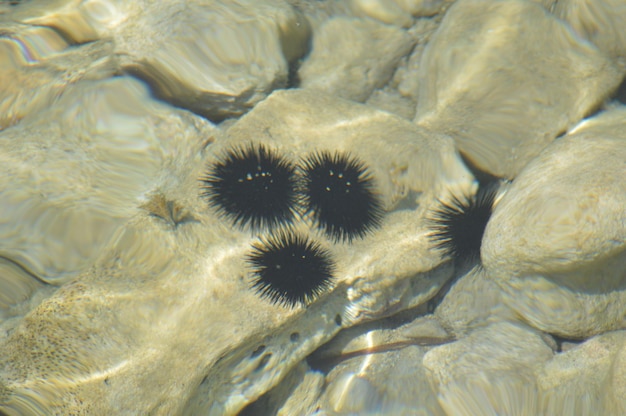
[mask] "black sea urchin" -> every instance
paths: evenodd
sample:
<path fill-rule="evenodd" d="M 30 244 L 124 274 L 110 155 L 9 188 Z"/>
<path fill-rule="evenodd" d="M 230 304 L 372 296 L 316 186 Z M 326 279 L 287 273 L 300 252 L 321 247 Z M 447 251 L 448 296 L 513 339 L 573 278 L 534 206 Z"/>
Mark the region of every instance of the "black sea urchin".
<path fill-rule="evenodd" d="M 471 262 L 479 260 L 482 240 L 485 229 L 491 215 L 498 187 L 493 184 L 481 186 L 474 196 L 464 195 L 460 197 L 453 196 L 450 202 L 439 201 L 439 206 L 433 213 L 429 221 L 433 231 L 430 236 L 436 247 L 442 250 L 445 255 L 451 256 L 462 262 L 467 261 Z"/>
<path fill-rule="evenodd" d="M 307 213 L 312 213 L 316 222 L 326 233 L 330 237 L 336 241 L 351 241 L 357 237 L 362 238 L 366 233 L 380 225 L 383 213 L 381 201 L 375 193 L 373 180 L 366 167 L 362 162 L 345 154 L 337 153 L 321 152 L 310 155 L 304 162 L 302 167 L 303 175 L 303 195 Z"/>
<path fill-rule="evenodd" d="M 276 236 L 265 239 L 254 245 L 251 253 L 247 256 L 247 260 L 253 271 L 252 286 L 258 293 L 267 298 L 273 303 L 293 307 L 299 304 L 306 305 L 312 302 L 321 294 L 331 286 L 333 278 L 334 264 L 329 252 L 316 243 L 309 240 L 303 236 L 281 231 Z"/>
<path fill-rule="evenodd" d="M 250 144 L 246 147 L 241 147 L 229 150 L 223 158 L 212 165 L 206 175 L 201 178 L 203 191 L 202 196 L 207 197 L 211 206 L 232 220 L 236 225 L 245 226 L 249 224 L 253 229 L 271 228 L 281 224 L 288 224 L 292 222 L 297 204 L 295 167 L 285 160 L 263 146 Z"/>

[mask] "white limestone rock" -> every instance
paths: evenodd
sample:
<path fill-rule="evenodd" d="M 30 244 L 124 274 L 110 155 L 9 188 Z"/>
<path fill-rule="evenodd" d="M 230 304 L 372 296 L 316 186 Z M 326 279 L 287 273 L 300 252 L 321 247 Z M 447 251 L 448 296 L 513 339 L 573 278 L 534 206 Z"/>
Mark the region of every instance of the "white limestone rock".
<path fill-rule="evenodd" d="M 621 414 L 625 408 L 622 392 L 626 386 L 626 380 L 621 376 L 617 375 L 619 366 L 619 356 L 626 347 L 626 334 L 623 330 L 603 334 L 595 337 L 565 352 L 556 355 L 546 363 L 537 373 L 537 385 L 541 394 L 541 398 L 544 414 Z"/>
<path fill-rule="evenodd" d="M 476 267 L 458 279 L 451 287 L 434 312 L 435 317 L 441 322 L 443 326 L 458 337 L 464 336 L 476 327 L 483 326 L 490 322 L 506 319 L 513 321 L 515 317 L 513 312 L 504 304 L 501 290 L 498 285 L 486 276 L 482 268 Z"/>
<path fill-rule="evenodd" d="M 113 75 L 117 67 L 115 58 L 111 56 L 112 44 L 102 41 L 80 46 L 71 47 L 54 29 L 18 24 L 0 20 L 0 79 L 4 80 L 0 84 L 0 131 L 18 123 L 30 114 L 36 114 L 53 105 L 58 96 L 62 94 L 66 86 L 77 82 L 82 79 L 102 79 Z"/>
<path fill-rule="evenodd" d="M 422 361 L 425 353 L 434 345 L 444 344 L 452 340 L 449 335 L 432 316 L 424 316 L 404 323 L 401 318 L 390 318 L 370 323 L 342 331 L 338 336 L 311 356 L 309 362 L 328 372 L 323 392 L 318 401 L 318 407 L 325 411 L 338 415 L 359 414 L 416 414 L 439 415 L 444 414 L 437 402 L 437 396 L 430 384 Z M 419 312 L 414 310 L 412 314 Z"/>
<path fill-rule="evenodd" d="M 600 105 L 607 96 L 615 91 L 621 80 L 622 71 L 592 45 L 579 39 L 563 22 L 548 13 L 538 4 L 522 0 L 459 0 L 451 6 L 423 54 L 419 71 L 419 94 L 415 123 L 452 136 L 463 154 L 479 168 L 496 176 L 514 178 L 526 164 L 560 134 L 567 130 Z"/>
<path fill-rule="evenodd" d="M 409 53 L 414 44 L 413 40 L 404 30 L 369 20 L 341 17 L 333 17 L 319 28 L 313 39 L 312 50 L 298 72 L 301 87 L 317 89 L 344 98 L 360 102 L 365 101 L 374 90 L 385 85 L 391 77 L 400 59 Z"/>
<path fill-rule="evenodd" d="M 413 22 L 411 14 L 406 9 L 402 7 L 401 1 L 393 0 L 350 0 L 349 2 L 351 10 L 356 16 L 367 17 L 374 19 L 386 24 L 399 26 L 405 28 L 410 26 Z"/>
<path fill-rule="evenodd" d="M 553 355 L 552 350 L 537 331 L 520 324 L 507 322 L 497 322 L 475 330 L 465 337 L 456 342 L 436 347 L 426 353 L 423 362 L 430 380 L 439 394 L 439 402 L 446 414 L 455 415 L 538 414 L 538 391 L 536 385 L 534 372 L 543 366 Z"/>
<path fill-rule="evenodd" d="M 486 228 L 481 252 L 482 262 L 490 277 L 498 283 L 505 293 L 506 302 L 522 317 L 536 328 L 568 338 L 583 338 L 626 326 L 626 243 L 626 140 L 625 109 L 621 107 L 603 113 L 583 123 L 570 134 L 553 143 L 525 168 L 502 198 Z"/>
<path fill-rule="evenodd" d="M 429 383 L 425 370 L 421 362 L 426 348 L 408 345 L 403 348 L 376 354 L 364 354 L 343 362 L 333 368 L 327 377 L 327 387 L 320 399 L 321 409 L 327 409 L 331 414 L 344 415 L 362 414 L 366 415 L 383 414 L 406 415 L 426 415 L 441 416 L 445 415 L 438 403 L 436 394 Z"/>
<path fill-rule="evenodd" d="M 4 220 L 0 224 L 0 256 L 9 259 L 42 281 L 57 285 L 67 282 L 92 265 L 118 228 L 127 221 L 146 200 L 146 195 L 161 178 L 164 169 L 179 152 L 191 156 L 215 131 L 207 121 L 154 100 L 143 83 L 129 76 L 99 81 L 84 81 L 64 90 L 64 94 L 49 107 L 22 119 L 19 124 L 0 132 L 0 170 L 3 184 L 0 188 L 0 214 Z"/>
<path fill-rule="evenodd" d="M 433 16 L 442 11 L 442 10 L 446 5 L 449 2 L 445 0 L 394 0 L 395 3 L 401 8 L 415 17 L 428 17 Z"/>
<path fill-rule="evenodd" d="M 429 371 L 429 376 L 438 388 L 445 386 L 453 382 L 457 383 L 468 379 L 492 376 L 496 377 L 500 374 L 510 374 L 519 378 L 534 379 L 533 369 L 539 369 L 552 355 L 552 350 L 543 339 L 539 332 L 522 324 L 507 322 L 496 322 L 480 328 L 477 328 L 465 337 L 455 342 L 439 346 L 430 350 L 424 358 L 424 365 Z"/>
<path fill-rule="evenodd" d="M 626 335 L 622 330 L 614 337 L 610 334 L 605 338 L 611 341 L 615 340 L 614 344 L 607 346 L 610 354 L 616 346 L 619 350 L 614 360 L 612 367 L 608 375 L 605 386 L 605 407 L 607 410 L 607 414 L 622 414 L 626 412 L 626 404 L 623 399 L 626 395 Z M 601 355 L 600 360 L 604 359 Z M 603 337 L 602 341 L 606 340 Z"/>
<path fill-rule="evenodd" d="M 60 31 L 72 42 L 83 43 L 99 39 L 111 39 L 123 69 L 149 82 L 158 96 L 174 104 L 214 119 L 221 119 L 242 114 L 276 88 L 287 85 L 288 63 L 305 54 L 309 35 L 309 25 L 305 18 L 284 0 L 191 1 L 183 2 L 175 0 L 154 2 L 149 0 L 128 2 L 116 0 L 57 0 L 44 3 L 20 6 L 13 16 L 17 20 L 28 24 L 50 26 Z"/>
<path fill-rule="evenodd" d="M 74 192 L 65 198 L 75 206 L 77 197 L 93 205 L 88 214 L 104 212 L 113 220 L 112 235 L 102 235 L 85 223 L 67 222 L 63 228 L 70 235 L 100 235 L 99 255 L 82 260 L 94 266 L 64 285 L 29 312 L 0 343 L 0 380 L 3 398 L 0 410 L 10 414 L 36 412 L 107 414 L 143 413 L 233 415 L 274 387 L 309 354 L 334 336 L 339 330 L 425 304 L 449 278 L 452 270 L 430 246 L 422 213 L 438 190 L 474 180 L 460 161 L 449 138 L 426 133 L 406 120 L 331 96 L 305 90 L 278 91 L 220 134 L 208 135 L 211 130 L 191 117 L 151 118 L 129 80 L 112 80 L 111 95 L 88 95 L 78 105 L 55 108 L 62 126 L 91 126 L 81 139 L 104 137 L 124 154 L 113 153 L 122 161 L 133 160 L 132 168 L 100 159 L 78 147 L 69 153 L 48 153 L 53 164 L 75 184 Z M 201 198 L 198 181 L 209 163 L 233 145 L 262 142 L 295 162 L 317 150 L 348 151 L 369 165 L 388 212 L 381 227 L 354 244 L 332 244 L 301 218 L 293 227 L 328 248 L 337 265 L 334 287 L 307 307 L 290 308 L 272 303 L 251 289 L 245 258 L 257 236 L 226 222 Z M 28 181 L 18 195 L 37 211 L 46 207 Z M 70 175 L 98 181 L 99 187 L 87 187 Z M 14 155 L 12 166 L 34 154 L 33 150 Z M 110 180 L 119 186 L 105 199 L 101 199 Z M 100 109 L 99 118 L 85 116 L 93 107 Z M 46 139 L 60 146 L 59 135 L 48 134 Z M 97 177 L 86 175 L 88 167 L 101 174 Z"/>
<path fill-rule="evenodd" d="M 578 35 L 592 43 L 613 60 L 626 72 L 626 33 L 623 29 L 626 25 L 626 8 L 622 0 L 559 0 L 555 5 L 553 13 L 568 23 Z"/>

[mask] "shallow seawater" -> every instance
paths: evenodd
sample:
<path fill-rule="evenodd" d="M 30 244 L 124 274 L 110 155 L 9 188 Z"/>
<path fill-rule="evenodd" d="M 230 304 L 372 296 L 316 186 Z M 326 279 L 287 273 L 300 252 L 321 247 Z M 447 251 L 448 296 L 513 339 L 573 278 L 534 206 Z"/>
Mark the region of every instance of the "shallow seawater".
<path fill-rule="evenodd" d="M 626 389 L 626 147 L 621 85 L 626 69 L 626 13 L 611 0 L 594 0 L 584 9 L 575 1 L 483 0 L 167 1 L 63 0 L 48 2 L 26 1 L 0 2 L 0 409 L 2 415 L 274 415 L 476 415 L 623 414 Z"/>

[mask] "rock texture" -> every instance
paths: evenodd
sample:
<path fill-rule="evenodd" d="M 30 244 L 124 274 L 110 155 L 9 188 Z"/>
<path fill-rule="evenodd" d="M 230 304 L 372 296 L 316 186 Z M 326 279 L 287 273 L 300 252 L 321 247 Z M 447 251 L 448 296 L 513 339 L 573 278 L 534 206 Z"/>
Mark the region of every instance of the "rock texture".
<path fill-rule="evenodd" d="M 308 22 L 285 1 L 276 0 L 262 2 L 247 0 L 207 2 L 194 0 L 183 3 L 176 1 L 157 2 L 149 1 L 126 2 L 110 1 L 66 0 L 32 5 L 26 4 L 15 13 L 14 18 L 24 23 L 52 27 L 64 34 L 69 41 L 80 44 L 100 39 L 111 39 L 123 70 L 148 81 L 158 96 L 180 107 L 186 108 L 215 120 L 240 115 L 267 96 L 272 90 L 287 85 L 288 63 L 302 56 L 306 51 L 309 34 Z"/>
<path fill-rule="evenodd" d="M 277 92 L 222 133 L 211 134 L 210 125 L 195 124 L 194 115 L 174 118 L 179 124 L 171 128 L 167 121 L 142 113 L 146 107 L 157 111 L 166 105 L 150 101 L 137 81 L 114 79 L 104 85 L 129 91 L 115 94 L 122 102 L 111 102 L 86 86 L 80 97 L 91 103 L 55 108 L 54 119 L 63 122 L 64 130 L 92 129 L 76 137 L 107 138 L 100 153 L 94 144 L 92 158 L 70 158 L 72 162 L 87 160 L 85 167 L 102 174 L 90 180 L 101 185 L 83 190 L 74 178 L 75 192 L 68 192 L 60 175 L 49 184 L 59 189 L 33 206 L 43 209 L 53 196 L 63 200 L 80 195 L 97 205 L 87 212 L 97 214 L 101 195 L 119 198 L 114 208 L 104 212 L 117 220 L 107 236 L 92 230 L 88 235 L 102 237 L 98 244 L 81 240 L 76 248 L 99 256 L 81 258 L 81 268 L 62 262 L 63 255 L 54 256 L 59 266 L 76 270 L 94 264 L 32 309 L 1 343 L 4 411 L 11 414 L 29 412 L 140 413 L 233 414 L 279 382 L 297 363 L 343 328 L 426 303 L 439 290 L 452 271 L 428 245 L 427 229 L 414 198 L 421 192 L 420 202 L 427 206 L 438 189 L 472 181 L 448 138 L 431 135 L 400 118 L 330 96 L 304 90 Z M 294 161 L 316 150 L 335 149 L 359 155 L 377 177 L 377 189 L 389 210 L 402 203 L 406 209 L 388 213 L 381 228 L 352 245 L 326 242 L 304 219 L 294 227 L 328 247 L 338 264 L 337 282 L 331 292 L 309 307 L 292 309 L 272 304 L 250 289 L 244 258 L 256 237 L 225 222 L 200 197 L 198 180 L 207 165 L 229 147 L 252 141 L 267 143 Z M 36 148 L 56 136 L 33 134 L 30 142 L 13 140 L 15 160 L 37 156 Z M 107 144 L 114 144 L 131 162 L 126 180 L 118 177 L 125 165 L 108 168 Z M 158 151 L 139 141 L 124 142 L 125 135 L 134 132 L 144 138 L 167 136 Z M 81 165 L 68 165 L 60 155 L 49 160 L 71 168 L 65 175 L 79 174 Z M 118 188 L 88 197 L 112 180 L 106 174 L 113 175 Z M 378 131 L 395 132 L 392 140 L 381 144 Z M 101 112 L 103 105 L 126 113 Z M 67 226 L 84 232 L 86 223 L 79 227 L 69 222 Z M 20 134 L 17 125 L 3 134 Z M 132 181 L 139 165 L 141 182 Z M 5 247 L 5 257 L 20 259 Z M 46 258 L 44 252 L 31 254 L 33 259 Z M 61 116 L 69 109 L 77 114 L 69 118 Z M 56 216 L 72 215 L 74 211 L 66 209 Z M 142 384 L 142 393 L 129 387 Z M 59 247 L 73 248 L 69 240 Z M 144 156 L 137 161 L 135 148 Z"/>
<path fill-rule="evenodd" d="M 298 72 L 301 87 L 317 89 L 359 102 L 365 101 L 375 89 L 382 87 L 388 82 L 402 57 L 408 54 L 413 46 L 413 39 L 403 30 L 368 20 L 341 18 L 329 19 L 319 30 L 314 38 L 310 55 Z"/>
<path fill-rule="evenodd" d="M 8 415 L 264 415 L 484 415 L 625 414 L 626 379 L 625 314 L 626 263 L 625 108 L 611 101 L 623 76 L 623 10 L 612 0 L 457 0 L 335 0 L 189 1 L 52 0 L 0 2 L 0 413 Z M 346 154 L 361 161 L 384 211 L 381 223 L 352 241 L 333 241 L 321 230 L 312 214 L 300 205 L 289 227 L 241 228 L 208 203 L 200 179 L 235 146 L 264 146 L 294 165 L 299 176 L 308 157 L 323 152 Z M 307 305 L 276 304 L 256 292 L 249 258 L 253 245 L 282 232 L 296 232 L 321 245 L 335 265 L 333 283 Z M 465 264 L 440 256 L 429 215 L 452 195 L 470 195 L 495 176 L 506 177 L 482 241 L 481 264 Z M 453 235 L 474 239 L 480 229 Z"/>
<path fill-rule="evenodd" d="M 415 121 L 419 124 L 451 135 L 464 155 L 480 169 L 496 176 L 514 178 L 526 164 L 553 140 L 595 109 L 614 91 L 621 81 L 621 71 L 596 48 L 574 36 L 569 28 L 537 4 L 520 0 L 459 0 L 451 7 L 424 52 L 418 76 L 420 87 Z"/>
<path fill-rule="evenodd" d="M 507 303 L 536 328 L 566 337 L 584 338 L 606 331 L 623 328 L 626 324 L 626 311 L 623 306 L 626 301 L 626 221 L 624 210 L 626 203 L 626 138 L 624 126 L 625 110 L 621 107 L 604 113 L 583 123 L 570 134 L 556 141 L 546 149 L 523 170 L 503 197 L 485 231 L 482 249 L 482 261 L 489 274 L 506 291 Z"/>

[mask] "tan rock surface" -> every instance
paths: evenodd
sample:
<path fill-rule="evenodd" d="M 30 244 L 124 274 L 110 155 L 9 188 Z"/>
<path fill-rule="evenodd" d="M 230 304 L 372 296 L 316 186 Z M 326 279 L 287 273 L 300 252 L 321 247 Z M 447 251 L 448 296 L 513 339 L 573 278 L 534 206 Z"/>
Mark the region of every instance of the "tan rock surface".
<path fill-rule="evenodd" d="M 110 39 L 123 69 L 149 82 L 156 93 L 165 100 L 213 119 L 221 119 L 242 114 L 264 98 L 274 89 L 287 85 L 288 62 L 305 54 L 309 35 L 308 21 L 285 1 L 279 0 L 258 1 L 254 0 L 220 1 L 208 2 L 197 0 L 184 2 L 174 1 L 156 2 L 147 0 L 128 2 L 113 0 L 98 1 L 88 0 L 55 0 L 40 4 L 24 4 L 12 15 L 13 19 L 25 23 L 52 27 L 61 32 L 70 42 L 83 43 L 99 39 Z"/>
<path fill-rule="evenodd" d="M 428 204 L 435 189 L 468 183 L 472 178 L 460 162 L 449 138 L 428 135 L 405 120 L 353 103 L 307 90 L 277 92 L 221 134 L 209 137 L 191 118 L 180 118 L 176 131 L 191 130 L 187 138 L 161 144 L 161 152 L 173 146 L 165 155 L 144 161 L 143 173 L 155 169 L 150 175 L 141 175 L 145 203 L 129 192 L 126 203 L 108 214 L 130 215 L 99 250 L 95 266 L 65 285 L 26 315 L 0 343 L 4 404 L 2 410 L 12 415 L 29 411 L 52 412 L 194 414 L 233 414 L 274 386 L 307 355 L 343 328 L 423 304 L 433 297 L 452 271 L 430 247 L 418 206 L 388 213 L 381 228 L 355 244 L 329 244 L 303 221 L 295 227 L 328 247 L 337 262 L 337 282 L 330 292 L 308 307 L 291 309 L 272 304 L 249 288 L 249 271 L 243 259 L 255 237 L 223 220 L 199 197 L 198 179 L 209 163 L 228 147 L 251 141 L 266 143 L 292 159 L 326 148 L 348 151 L 363 158 L 377 178 L 377 189 L 389 209 L 421 192 L 420 203 Z M 164 123 L 131 129 L 133 117 L 112 119 L 118 122 L 100 125 L 88 117 L 90 107 L 83 106 L 84 116 L 65 119 L 66 129 L 79 127 L 82 120 L 92 120 L 104 137 L 116 137 L 122 124 L 125 131 L 169 131 Z M 104 169 L 108 159 L 89 159 L 90 169 Z M 142 106 L 127 99 L 123 109 L 141 112 Z M 381 131 L 396 133 L 384 144 L 379 141 Z M 135 187 L 131 169 L 124 186 Z M 21 148 L 22 159 L 28 159 L 29 148 Z M 125 154 L 132 159 L 132 147 L 126 147 Z M 145 123 L 157 121 L 143 115 Z"/>
<path fill-rule="evenodd" d="M 43 110 L 52 105 L 57 97 L 63 92 L 65 87 L 82 79 L 101 79 L 113 75 L 117 66 L 115 58 L 111 56 L 112 46 L 109 42 L 97 42 L 80 46 L 72 47 L 55 31 L 49 28 L 30 26 L 0 21 L 4 31 L 0 36 L 0 79 L 4 81 L 0 83 L 0 131 L 17 123 L 25 117 Z"/>
<path fill-rule="evenodd" d="M 555 4 L 554 14 L 568 23 L 578 35 L 588 40 L 616 62 L 622 69 L 626 71 L 626 34 L 623 29 L 626 22 L 626 7 L 621 0 L 560 0 Z"/>
<path fill-rule="evenodd" d="M 404 30 L 372 21 L 352 18 L 335 17 L 328 20 L 314 35 L 311 53 L 298 72 L 301 88 L 313 88 L 348 99 L 360 102 L 365 101 L 374 90 L 386 84 L 391 77 L 401 58 L 409 53 L 414 44 L 413 40 Z"/>
<path fill-rule="evenodd" d="M 476 329 L 467 336 L 456 342 L 433 348 L 424 357 L 423 364 L 431 381 L 439 393 L 439 402 L 447 415 L 512 414 L 538 414 L 538 403 L 534 372 L 552 357 L 552 351 L 537 331 L 516 323 L 498 322 Z"/>
<path fill-rule="evenodd" d="M 553 140 L 595 109 L 616 89 L 621 80 L 621 71 L 595 47 L 576 38 L 567 26 L 544 10 L 540 5 L 520 0 L 458 0 L 448 11 L 424 52 L 419 71 L 419 94 L 415 123 L 452 135 L 461 152 L 480 169 L 499 177 L 514 178 L 526 164 Z"/>
<path fill-rule="evenodd" d="M 583 338 L 607 331 L 623 328 L 626 324 L 626 219 L 624 209 L 626 205 L 626 142 L 624 119 L 626 110 L 618 108 L 594 117 L 551 145 L 527 166 L 502 198 L 485 230 L 481 255 L 485 268 L 506 293 L 506 302 L 536 328 L 566 337 Z"/>
<path fill-rule="evenodd" d="M 421 18 L 449 5 L 447 1 L 398 0 L 309 2 L 304 0 L 171 1 L 51 0 L 0 6 L 0 81 L 0 121 L 0 414 L 242 414 L 396 414 L 400 415 L 625 414 L 626 362 L 621 331 L 603 333 L 623 320 L 624 220 L 622 187 L 624 111 L 616 104 L 578 126 L 536 157 L 532 154 L 593 109 L 619 80 L 619 9 L 607 14 L 607 2 L 559 2 L 574 30 L 547 13 L 556 2 L 459 0 L 449 11 L 448 42 L 432 36 L 443 16 Z M 334 284 L 311 305 L 292 308 L 273 304 L 250 288 L 251 270 L 245 259 L 253 243 L 270 232 L 236 228 L 201 199 L 199 179 L 210 164 L 234 146 L 252 143 L 267 145 L 295 164 L 318 151 L 349 152 L 367 164 L 386 211 L 381 226 L 352 244 L 330 242 L 308 217 L 297 217 L 293 228 L 326 247 L 337 265 Z M 458 136 L 477 138 L 479 155 L 512 178 L 520 173 L 500 202 L 483 246 L 484 268 L 464 275 L 434 249 L 424 217 L 439 197 L 476 189 L 474 178 L 460 160 L 452 137 L 468 156 L 472 156 Z M 345 22 L 333 30 L 337 45 L 348 25 L 380 29 L 387 40 L 411 38 L 412 52 L 396 61 L 398 48 L 354 48 L 355 55 L 321 57 L 316 66 L 330 70 L 327 60 L 352 58 L 375 78 L 349 78 L 326 90 L 271 90 L 286 85 L 288 61 L 307 66 L 309 33 L 319 37 L 334 21 Z M 437 76 L 437 102 L 449 106 L 429 128 L 413 123 L 416 102 L 433 94 L 431 79 L 416 72 Z M 147 79 L 170 104 L 156 100 L 142 83 L 122 73 L 126 70 Z M 216 118 L 245 115 L 224 121 L 218 127 L 170 103 Z M 557 339 L 537 329 L 578 337 L 596 336 L 587 340 Z M 367 97 L 365 106 L 336 97 L 348 91 L 354 98 Z M 448 292 L 442 289 L 449 278 L 459 277 Z"/>

